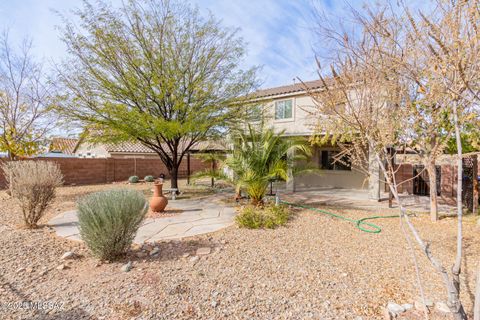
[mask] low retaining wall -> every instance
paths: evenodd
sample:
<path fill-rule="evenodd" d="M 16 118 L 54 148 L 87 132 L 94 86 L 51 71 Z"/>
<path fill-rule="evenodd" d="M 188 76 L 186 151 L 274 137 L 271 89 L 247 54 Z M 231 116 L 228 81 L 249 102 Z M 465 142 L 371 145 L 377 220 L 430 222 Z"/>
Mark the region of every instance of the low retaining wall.
<path fill-rule="evenodd" d="M 58 164 L 64 176 L 64 185 L 81 184 L 95 184 L 108 183 L 127 180 L 131 175 L 138 175 L 142 180 L 145 175 L 152 175 L 157 177 L 163 173 L 168 179 L 169 173 L 165 166 L 160 159 L 133 159 L 135 158 L 123 159 L 112 158 L 100 159 L 68 158 L 38 158 L 37 161 L 52 161 Z M 192 174 L 208 167 L 209 165 L 196 158 L 191 157 L 190 162 L 190 173 Z M 188 176 L 187 165 L 187 157 L 182 162 L 179 169 L 179 178 Z M 6 183 L 3 173 L 0 170 L 0 187 L 5 187 Z"/>

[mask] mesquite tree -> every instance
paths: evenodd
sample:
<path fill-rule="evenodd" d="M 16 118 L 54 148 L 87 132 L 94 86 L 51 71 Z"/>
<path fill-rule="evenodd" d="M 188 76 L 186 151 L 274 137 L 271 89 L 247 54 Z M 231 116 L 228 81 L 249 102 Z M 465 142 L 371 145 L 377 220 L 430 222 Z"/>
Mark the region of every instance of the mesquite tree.
<path fill-rule="evenodd" d="M 61 81 L 66 90 L 66 98 L 61 107 L 63 114 L 80 121 L 95 134 L 89 138 L 94 141 L 136 141 L 156 152 L 169 171 L 172 181 L 172 188 L 177 188 L 178 168 L 186 153 L 198 142 L 225 133 L 226 129 L 249 114 L 240 97 L 246 97 L 256 86 L 256 67 L 244 71 L 240 68 L 245 52 L 245 44 L 235 31 L 223 27 L 213 16 L 203 17 L 197 9 L 181 1 L 157 0 L 126 0 L 120 8 L 115 8 L 102 1 L 91 3 L 84 1 L 84 7 L 75 11 L 80 25 L 66 19 L 62 32 L 70 57 L 59 71 Z"/>
<path fill-rule="evenodd" d="M 415 256 L 407 230 L 411 234 L 444 282 L 448 297 L 448 305 L 456 319 L 466 319 L 466 314 L 460 299 L 460 270 L 462 254 L 462 149 L 460 133 L 462 125 L 472 117 L 472 109 L 478 105 L 478 46 L 479 2 L 444 2 L 440 1 L 436 12 L 427 17 L 421 13 L 415 18 L 406 7 L 403 15 L 397 16 L 394 12 L 368 10 L 366 15 L 353 12 L 362 34 L 354 36 L 339 33 L 335 30 L 327 33 L 339 48 L 332 64 L 332 79 L 324 82 L 323 90 L 310 93 L 318 106 L 319 131 L 334 140 L 346 140 L 349 144 L 342 144 L 345 153 L 349 155 L 357 166 L 366 165 L 365 156 L 366 148 L 376 160 L 385 177 L 385 181 L 399 204 L 401 224 L 415 261 Z M 400 197 L 390 150 L 405 146 L 421 149 L 421 145 L 410 145 L 420 140 L 428 143 L 429 134 L 438 134 L 443 139 L 431 142 L 440 147 L 431 154 L 441 154 L 448 136 L 448 129 L 455 133 L 458 156 L 457 162 L 458 178 L 457 185 L 458 231 L 456 257 L 450 273 L 432 253 L 406 213 L 406 210 Z M 442 131 L 431 131 L 415 122 L 416 114 L 431 120 L 435 112 L 439 115 L 438 119 L 448 122 Z M 422 297 L 423 291 L 416 263 L 418 282 Z M 420 69 L 413 68 L 420 58 Z M 419 137 L 419 133 L 427 138 Z"/>

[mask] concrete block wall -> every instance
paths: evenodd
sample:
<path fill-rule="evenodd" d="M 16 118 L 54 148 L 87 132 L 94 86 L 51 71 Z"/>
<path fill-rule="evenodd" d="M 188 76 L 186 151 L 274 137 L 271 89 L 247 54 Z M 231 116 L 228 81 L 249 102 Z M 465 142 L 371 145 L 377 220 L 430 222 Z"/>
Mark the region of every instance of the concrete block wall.
<path fill-rule="evenodd" d="M 147 175 L 151 175 L 158 177 L 162 172 L 168 179 L 169 173 L 165 166 L 160 159 L 122 159 L 110 158 L 104 159 L 66 158 L 43 158 L 36 161 L 52 161 L 58 164 L 64 176 L 64 182 L 66 185 L 79 184 L 96 184 L 107 183 L 126 180 L 133 175 L 137 175 L 142 179 Z M 191 174 L 207 168 L 208 164 L 192 156 L 190 162 L 190 170 Z M 187 158 L 183 159 L 179 169 L 179 178 L 187 177 Z M 0 187 L 6 187 L 6 182 L 4 176 L 0 169 Z"/>

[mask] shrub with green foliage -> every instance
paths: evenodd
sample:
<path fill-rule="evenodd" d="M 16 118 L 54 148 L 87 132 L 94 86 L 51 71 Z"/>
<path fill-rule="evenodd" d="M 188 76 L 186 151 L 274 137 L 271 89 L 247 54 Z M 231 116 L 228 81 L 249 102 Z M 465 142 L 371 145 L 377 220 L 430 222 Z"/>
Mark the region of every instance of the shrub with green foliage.
<path fill-rule="evenodd" d="M 290 217 L 290 209 L 286 206 L 267 206 L 263 208 L 256 206 L 248 206 L 243 209 L 241 213 L 237 215 L 235 219 L 239 226 L 251 229 L 265 228 L 272 229 L 282 225 L 286 224 Z"/>
<path fill-rule="evenodd" d="M 128 180 L 130 184 L 131 183 L 138 183 L 139 181 L 139 177 L 137 176 L 130 176 Z"/>
<path fill-rule="evenodd" d="M 144 181 L 147 182 L 154 182 L 155 179 L 154 178 L 152 175 L 148 175 L 144 177 Z"/>
<path fill-rule="evenodd" d="M 144 218 L 148 208 L 147 202 L 142 193 L 133 190 L 119 189 L 100 192 L 91 194 L 80 200 L 77 205 L 78 209 L 79 226 L 81 237 L 95 256 L 104 260 L 113 260 L 125 254 L 129 248 L 141 223 Z"/>

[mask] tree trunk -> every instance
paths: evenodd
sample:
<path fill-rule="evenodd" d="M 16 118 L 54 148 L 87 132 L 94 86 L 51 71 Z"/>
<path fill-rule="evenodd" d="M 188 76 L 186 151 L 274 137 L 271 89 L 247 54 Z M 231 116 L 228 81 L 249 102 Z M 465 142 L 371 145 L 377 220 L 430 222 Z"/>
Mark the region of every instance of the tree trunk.
<path fill-rule="evenodd" d="M 452 279 L 450 279 L 449 274 L 439 261 L 432 255 L 428 244 L 422 239 L 406 213 L 406 209 L 403 204 L 398 194 L 395 178 L 396 177 L 392 176 L 393 181 L 391 181 L 388 172 L 378 154 L 375 154 L 376 158 L 382 171 L 384 172 L 389 186 L 400 207 L 401 215 L 400 217 L 404 219 L 412 234 L 417 243 L 420 245 L 421 249 L 429 260 L 436 271 L 440 273 L 447 290 L 448 298 L 447 304 L 453 316 L 457 320 L 466 320 L 467 316 L 460 299 L 460 283 L 459 279 L 462 254 L 462 214 L 461 209 L 459 212 L 457 246 L 457 254 L 454 266 L 452 268 Z M 455 122 L 455 127 L 458 138 L 460 135 L 457 112 L 456 108 L 454 106 Z M 462 167 L 461 148 L 461 144 L 459 148 L 460 160 L 458 164 L 460 171 Z M 461 191 L 457 192 L 457 197 L 460 193 L 460 209 L 462 208 L 461 199 Z M 419 273 L 417 272 L 419 286 L 421 287 Z M 458 181 L 461 190 L 461 177 Z M 370 141 L 368 141 L 370 145 L 374 144 Z M 459 138 L 456 142 L 460 142 Z"/>
<path fill-rule="evenodd" d="M 215 163 L 216 165 L 215 160 L 212 160 L 211 166 L 212 174 L 216 173 L 215 172 L 215 168 L 216 166 L 215 167 Z M 211 187 L 214 188 L 215 182 L 213 175 L 211 178 Z"/>
<path fill-rule="evenodd" d="M 458 109 L 457 102 L 453 102 L 453 112 L 457 152 L 457 216 L 458 223 L 457 226 L 457 240 L 456 257 L 454 265 L 452 267 L 452 277 L 448 303 L 447 303 L 455 318 L 456 319 L 467 319 L 466 313 L 460 300 L 460 278 L 462 255 L 462 250 L 463 248 L 462 243 L 463 239 L 462 226 L 463 209 L 462 202 L 462 193 L 463 163 L 461 137 L 460 130 L 460 126 L 458 118 Z"/>
<path fill-rule="evenodd" d="M 174 165 L 169 171 L 171 179 L 171 188 L 173 189 L 177 189 L 177 194 L 178 192 L 178 165 Z"/>
<path fill-rule="evenodd" d="M 473 169 L 473 174 L 474 172 L 473 179 L 473 214 L 477 214 L 476 215 L 480 214 L 478 206 L 479 202 L 479 184 L 477 178 L 479 170 L 478 169 L 478 164 L 479 158 L 476 154 L 473 158 L 473 164 L 474 162 Z"/>
<path fill-rule="evenodd" d="M 436 182 L 437 178 L 435 162 L 431 161 L 429 161 L 427 165 L 427 169 L 429 177 L 430 209 L 430 215 L 431 221 L 435 222 L 436 221 L 438 220 L 438 213 L 437 184 Z"/>
<path fill-rule="evenodd" d="M 177 189 L 176 193 L 179 194 L 178 183 L 178 171 L 181 161 L 182 157 L 178 158 L 178 142 L 172 146 L 172 164 L 173 164 L 170 169 L 171 183 L 171 188 L 173 189 Z"/>

